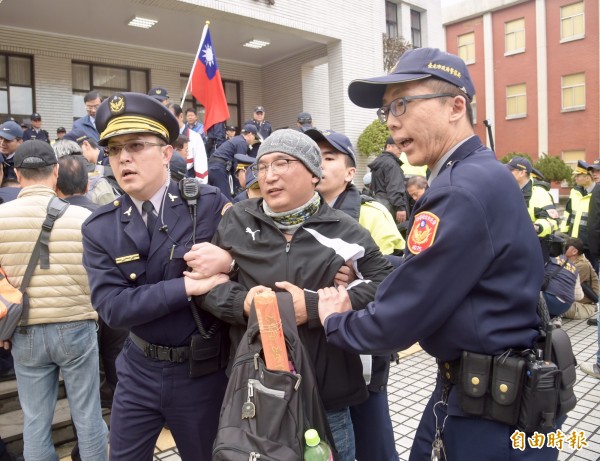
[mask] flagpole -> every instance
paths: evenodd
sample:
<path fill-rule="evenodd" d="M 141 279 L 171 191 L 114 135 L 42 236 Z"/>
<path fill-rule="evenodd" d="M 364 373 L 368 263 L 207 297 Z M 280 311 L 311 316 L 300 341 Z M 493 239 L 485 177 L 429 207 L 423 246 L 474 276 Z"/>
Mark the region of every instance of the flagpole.
<path fill-rule="evenodd" d="M 183 108 L 184 103 L 190 83 L 196 66 L 201 49 L 202 43 L 203 43 L 210 24 L 210 21 L 207 20 L 204 27 L 202 34 L 201 39 L 199 43 L 197 53 L 195 54 L 194 61 L 190 74 L 189 73 L 188 81 L 185 88 L 180 105 Z"/>

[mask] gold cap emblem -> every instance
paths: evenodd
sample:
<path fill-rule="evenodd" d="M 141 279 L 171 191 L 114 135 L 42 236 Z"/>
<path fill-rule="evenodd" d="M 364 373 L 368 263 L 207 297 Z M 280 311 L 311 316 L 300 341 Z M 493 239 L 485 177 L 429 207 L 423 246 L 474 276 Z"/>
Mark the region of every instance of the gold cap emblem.
<path fill-rule="evenodd" d="M 110 110 L 112 115 L 117 115 L 125 111 L 125 99 L 122 95 L 118 94 L 116 94 L 111 97 L 109 104 Z"/>

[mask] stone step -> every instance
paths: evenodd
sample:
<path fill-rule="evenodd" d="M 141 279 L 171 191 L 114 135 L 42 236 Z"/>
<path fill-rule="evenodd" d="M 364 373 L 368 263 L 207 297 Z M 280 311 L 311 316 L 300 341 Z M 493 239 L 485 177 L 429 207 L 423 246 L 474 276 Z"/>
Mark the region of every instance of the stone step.
<path fill-rule="evenodd" d="M 24 419 L 22 411 L 19 409 L 0 415 L 0 432 L 5 443 L 10 451 L 17 453 L 22 453 L 23 445 L 22 435 Z M 55 445 L 71 440 L 74 438 L 67 399 L 60 399 L 57 402 L 52 423 L 52 435 Z"/>
<path fill-rule="evenodd" d="M 67 398 L 58 399 L 55 409 L 52 425 L 52 437 L 55 447 L 59 448 L 73 443 L 75 439 Z M 24 419 L 22 411 L 20 409 L 0 415 L 0 433 L 8 449 L 14 453 L 22 453 L 23 447 L 23 441 L 22 434 Z M 107 424 L 109 424 L 110 416 L 110 410 L 103 408 L 103 417 Z M 65 454 L 61 452 L 61 456 Z"/>
<path fill-rule="evenodd" d="M 16 380 L 13 380 L 0 381 L 0 416 L 13 411 L 20 410 L 20 403 L 18 397 Z M 62 377 L 59 377 L 58 399 L 63 399 L 66 395 L 64 384 Z M 4 434 L 1 431 L 0 434 Z"/>

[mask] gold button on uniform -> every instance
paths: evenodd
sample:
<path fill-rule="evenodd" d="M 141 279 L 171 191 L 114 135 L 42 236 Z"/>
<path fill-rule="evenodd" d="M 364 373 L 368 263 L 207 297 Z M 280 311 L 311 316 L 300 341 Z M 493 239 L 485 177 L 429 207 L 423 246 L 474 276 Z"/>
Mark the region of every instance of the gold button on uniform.
<path fill-rule="evenodd" d="M 138 276 L 134 273 L 131 273 L 129 277 L 131 280 L 135 280 L 137 277 Z"/>
<path fill-rule="evenodd" d="M 508 386 L 505 384 L 501 384 L 499 387 L 500 391 L 504 393 L 506 393 L 508 390 Z"/>
<path fill-rule="evenodd" d="M 113 203 L 113 204 L 115 207 L 119 205 L 120 202 L 117 200 L 116 199 Z"/>
<path fill-rule="evenodd" d="M 471 380 L 472 384 L 476 386 L 477 385 L 481 382 L 480 381 L 478 377 L 473 377 Z"/>
<path fill-rule="evenodd" d="M 452 375 L 448 372 L 445 373 L 446 379 L 450 380 L 451 376 Z"/>

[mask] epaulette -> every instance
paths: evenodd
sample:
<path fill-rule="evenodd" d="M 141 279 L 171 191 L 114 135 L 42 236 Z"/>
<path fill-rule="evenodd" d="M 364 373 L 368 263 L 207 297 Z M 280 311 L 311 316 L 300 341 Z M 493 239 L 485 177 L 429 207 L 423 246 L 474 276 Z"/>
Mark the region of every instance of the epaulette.
<path fill-rule="evenodd" d="M 113 212 L 120 209 L 122 202 L 121 197 L 116 197 L 112 202 L 102 205 L 91 214 L 86 220 L 85 224 L 89 223 L 98 217 L 108 213 Z"/>

